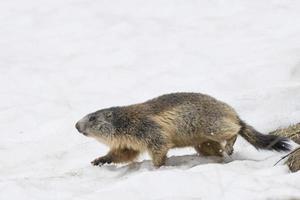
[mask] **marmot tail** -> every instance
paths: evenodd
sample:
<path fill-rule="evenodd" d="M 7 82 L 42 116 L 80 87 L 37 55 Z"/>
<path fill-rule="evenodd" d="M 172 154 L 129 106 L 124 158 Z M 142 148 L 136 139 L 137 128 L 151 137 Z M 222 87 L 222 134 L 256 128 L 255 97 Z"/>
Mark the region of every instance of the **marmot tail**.
<path fill-rule="evenodd" d="M 237 133 L 240 135 L 256 148 L 258 149 L 262 149 L 279 151 L 287 151 L 291 150 L 291 146 L 288 142 L 289 140 L 288 138 L 272 135 L 265 135 L 257 131 L 252 127 L 248 125 L 240 119 L 241 130 Z"/>

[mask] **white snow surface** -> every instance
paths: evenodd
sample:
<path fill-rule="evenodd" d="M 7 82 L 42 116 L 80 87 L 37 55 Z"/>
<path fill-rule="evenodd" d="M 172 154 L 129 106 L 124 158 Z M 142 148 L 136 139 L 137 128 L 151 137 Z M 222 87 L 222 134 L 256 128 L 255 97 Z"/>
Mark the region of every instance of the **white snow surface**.
<path fill-rule="evenodd" d="M 198 199 L 300 199 L 300 172 L 292 174 L 283 163 L 273 166 L 284 154 L 266 151 L 258 151 L 240 137 L 235 145 L 235 153 L 222 164 L 215 158 L 197 156 L 194 150 L 190 148 L 169 151 L 167 165 L 155 170 L 148 155 L 142 155 L 135 163 L 120 165 L 91 166 L 90 161 L 107 152 L 108 147 L 78 133 L 74 127 L 75 122 L 87 114 L 102 108 L 138 103 L 165 93 L 186 91 L 207 93 L 232 105 L 243 119 L 263 133 L 300 121 L 300 0 L 231 0 L 65 0 L 1 0 L 0 5 L 0 165 L 0 200 L 19 199 L 25 200 L 60 199 L 126 199 L 130 200 L 155 199 L 173 199 L 177 200 Z"/>

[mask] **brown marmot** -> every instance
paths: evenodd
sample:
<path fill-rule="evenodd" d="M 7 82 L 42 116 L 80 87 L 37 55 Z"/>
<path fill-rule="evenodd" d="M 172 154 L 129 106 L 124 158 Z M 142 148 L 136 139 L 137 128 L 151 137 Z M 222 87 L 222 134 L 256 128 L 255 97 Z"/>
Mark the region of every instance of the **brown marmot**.
<path fill-rule="evenodd" d="M 241 135 L 251 144 L 258 149 L 264 149 L 280 151 L 287 151 L 291 149 L 286 138 L 273 135 L 265 135 L 260 133 L 240 119 L 236 112 L 230 106 L 207 95 L 196 93 L 173 93 L 160 96 L 143 103 L 120 107 L 113 107 L 97 111 L 86 116 L 76 123 L 76 127 L 80 133 L 93 138 L 109 146 L 110 150 L 107 154 L 92 161 L 93 165 L 101 165 L 107 163 L 124 163 L 132 161 L 142 152 L 147 151 L 151 157 L 154 166 L 158 167 L 164 164 L 168 150 L 172 148 L 183 147 L 194 147 L 199 154 L 217 156 L 221 156 L 225 153 L 230 154 L 234 151 L 232 147 L 236 139 L 237 135 Z"/>

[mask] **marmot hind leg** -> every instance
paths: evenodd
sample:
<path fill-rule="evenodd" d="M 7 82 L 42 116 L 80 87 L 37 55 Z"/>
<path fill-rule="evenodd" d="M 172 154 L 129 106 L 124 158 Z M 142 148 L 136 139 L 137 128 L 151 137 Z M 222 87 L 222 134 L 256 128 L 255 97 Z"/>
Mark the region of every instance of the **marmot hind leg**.
<path fill-rule="evenodd" d="M 239 125 L 233 120 L 229 118 L 224 118 L 219 124 L 214 127 L 211 127 L 212 133 L 210 133 L 207 137 L 209 140 L 202 143 L 198 146 L 195 147 L 195 150 L 199 153 L 206 156 L 218 156 L 223 157 L 224 152 L 225 153 L 229 155 L 233 154 L 233 146 L 236 140 L 237 136 L 238 133 L 240 129 L 240 125 Z"/>
<path fill-rule="evenodd" d="M 237 136 L 238 135 L 236 135 L 231 138 L 225 141 L 224 140 L 225 145 L 215 141 L 211 140 L 204 142 L 201 145 L 197 146 L 194 147 L 197 152 L 202 155 L 207 156 L 216 156 L 223 157 L 223 153 L 227 153 L 225 154 L 230 155 L 234 152 L 233 146 L 236 140 Z"/>
<path fill-rule="evenodd" d="M 138 156 L 140 152 L 132 149 L 123 148 L 125 149 L 113 149 L 111 150 L 104 156 L 97 158 L 91 162 L 94 165 L 100 165 L 114 163 L 124 163 L 132 161 Z"/>
<path fill-rule="evenodd" d="M 233 145 L 234 145 L 237 138 L 237 135 L 236 135 L 231 138 L 232 139 L 227 140 L 225 148 L 225 152 L 229 155 L 233 155 L 232 154 L 234 150 Z"/>
<path fill-rule="evenodd" d="M 222 151 L 223 153 L 223 149 L 220 143 L 212 140 L 208 140 L 210 141 L 203 142 L 203 143 L 199 145 L 194 147 L 197 152 L 201 155 L 206 156 L 216 156 L 221 157 L 223 156 Z"/>

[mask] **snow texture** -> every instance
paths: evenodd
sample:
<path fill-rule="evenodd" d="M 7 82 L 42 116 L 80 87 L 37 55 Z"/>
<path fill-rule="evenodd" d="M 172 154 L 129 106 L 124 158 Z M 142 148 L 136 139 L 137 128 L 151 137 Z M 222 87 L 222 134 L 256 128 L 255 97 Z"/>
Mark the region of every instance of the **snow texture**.
<path fill-rule="evenodd" d="M 0 148 L 0 199 L 46 200 L 93 199 L 156 199 L 190 200 L 195 199 L 300 199 L 300 172 L 292 174 L 284 164 L 272 165 L 284 154 L 256 150 L 240 137 L 235 145 L 235 153 L 223 164 L 215 158 L 198 157 L 192 149 L 178 149 L 170 151 L 166 166 L 154 170 L 148 155 L 141 156 L 137 162 L 129 165 L 106 165 L 98 168 L 89 164 L 91 160 L 106 153 L 107 147 L 78 133 L 74 127 L 76 121 L 88 113 L 106 107 L 138 103 L 161 94 L 179 91 L 189 91 L 207 93 L 232 105 L 243 119 L 264 133 L 300 121 L 300 2 L 296 0 L 228 0 L 60 0 L 42 1 L 28 0 L 1 0 L 0 5 L 0 126 L 1 133 Z"/>

